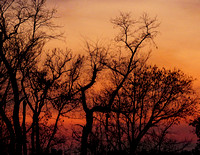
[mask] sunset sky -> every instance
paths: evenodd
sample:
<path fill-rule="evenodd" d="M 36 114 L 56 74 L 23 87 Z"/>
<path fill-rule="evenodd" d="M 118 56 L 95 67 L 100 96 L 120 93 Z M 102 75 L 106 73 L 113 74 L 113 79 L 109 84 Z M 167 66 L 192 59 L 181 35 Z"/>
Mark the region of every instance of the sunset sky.
<path fill-rule="evenodd" d="M 133 17 L 138 17 L 144 12 L 148 13 L 151 18 L 157 16 L 158 20 L 161 24 L 159 28 L 159 34 L 155 40 L 155 41 L 159 49 L 154 49 L 151 55 L 150 62 L 159 66 L 164 66 L 168 68 L 179 68 L 189 75 L 191 75 L 196 78 L 195 87 L 200 89 L 200 17 L 200 0 L 49 0 L 51 6 L 55 6 L 58 10 L 57 14 L 60 18 L 56 19 L 57 24 L 62 25 L 62 32 L 65 32 L 65 43 L 51 44 L 51 46 L 60 47 L 66 47 L 70 48 L 75 52 L 80 52 L 83 45 L 83 39 L 89 39 L 94 41 L 100 39 L 107 40 L 112 39 L 116 31 L 114 30 L 112 25 L 110 22 L 110 18 L 116 17 L 120 11 L 125 12 L 131 12 Z"/>

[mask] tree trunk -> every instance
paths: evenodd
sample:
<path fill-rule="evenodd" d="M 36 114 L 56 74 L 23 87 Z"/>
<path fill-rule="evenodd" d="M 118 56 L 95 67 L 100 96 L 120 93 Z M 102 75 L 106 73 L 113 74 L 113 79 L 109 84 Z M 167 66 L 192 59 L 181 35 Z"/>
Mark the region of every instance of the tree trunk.
<path fill-rule="evenodd" d="M 86 124 L 83 128 L 82 134 L 81 145 L 81 155 L 87 155 L 88 141 L 88 137 L 92 130 L 93 120 L 93 112 L 89 111 L 87 111 L 86 116 Z"/>
<path fill-rule="evenodd" d="M 19 116 L 19 108 L 20 104 L 18 90 L 16 81 L 14 79 L 14 82 L 12 83 L 14 83 L 12 87 L 13 87 L 14 98 L 15 102 L 13 114 L 13 121 L 16 137 L 16 150 L 18 155 L 21 155 L 22 153 L 22 146 L 23 138 L 21 129 L 20 125 Z"/>
<path fill-rule="evenodd" d="M 40 141 L 39 137 L 40 139 L 39 130 L 39 122 L 38 113 L 36 119 L 36 125 L 35 123 L 36 127 L 36 153 L 39 154 L 40 154 L 41 149 L 40 148 Z"/>
<path fill-rule="evenodd" d="M 137 139 L 133 138 L 135 139 L 132 139 L 130 146 L 130 155 L 135 155 L 137 150 L 137 148 L 139 144 L 140 141 L 136 138 Z"/>
<path fill-rule="evenodd" d="M 31 140 L 31 154 L 35 154 L 35 119 L 36 115 L 34 111 L 33 118 L 32 127 Z"/>
<path fill-rule="evenodd" d="M 23 105 L 23 125 L 22 123 L 23 131 L 23 154 L 26 155 L 27 155 L 27 147 L 26 143 L 27 139 L 26 134 L 26 106 L 27 104 L 24 100 Z"/>
<path fill-rule="evenodd" d="M 5 114 L 5 113 L 2 107 L 0 107 L 0 114 L 3 120 L 4 121 L 9 132 L 10 137 L 9 152 L 10 155 L 15 155 L 16 150 L 15 145 L 16 141 L 15 143 L 15 136 L 14 131 L 12 127 L 12 125 L 10 121 Z"/>
<path fill-rule="evenodd" d="M 0 33 L 0 55 L 1 59 L 3 62 L 8 72 L 11 83 L 13 93 L 14 97 L 14 103 L 13 118 L 13 123 L 15 132 L 16 140 L 16 152 L 18 155 L 22 154 L 22 133 L 20 125 L 19 116 L 19 110 L 20 104 L 19 95 L 19 91 L 17 81 L 16 74 L 14 70 L 7 60 L 5 55 L 2 50 L 3 46 L 2 35 L 2 33 Z"/>
<path fill-rule="evenodd" d="M 57 131 L 58 122 L 61 114 L 61 111 L 59 111 L 58 115 L 56 119 L 56 120 L 53 131 L 48 143 L 46 148 L 46 152 L 49 153 L 50 146 L 51 142 L 53 139 Z"/>
<path fill-rule="evenodd" d="M 32 126 L 31 141 L 32 150 L 31 148 L 32 154 L 37 154 L 41 153 L 40 150 L 41 152 L 40 145 L 40 141 L 39 137 L 40 139 L 39 130 L 39 123 L 38 112 L 35 110 L 34 112 Z"/>
<path fill-rule="evenodd" d="M 120 124 L 120 113 L 117 113 L 117 124 L 118 138 L 118 150 L 121 151 L 122 151 L 121 142 L 121 137 Z"/>

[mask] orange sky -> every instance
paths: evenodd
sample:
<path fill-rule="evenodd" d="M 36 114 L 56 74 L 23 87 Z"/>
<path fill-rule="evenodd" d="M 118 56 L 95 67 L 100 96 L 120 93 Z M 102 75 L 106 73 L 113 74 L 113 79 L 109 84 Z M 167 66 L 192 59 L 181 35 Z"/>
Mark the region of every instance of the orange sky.
<path fill-rule="evenodd" d="M 131 12 L 133 16 L 140 16 L 143 12 L 147 12 L 152 17 L 156 16 L 161 23 L 159 30 L 160 33 L 155 40 L 158 47 L 158 49 L 154 49 L 151 55 L 150 62 L 157 65 L 172 68 L 176 67 L 182 69 L 186 73 L 193 76 L 195 78 L 199 78 L 195 83 L 196 87 L 200 88 L 200 16 L 200 0 L 48 0 L 48 4 L 57 7 L 59 19 L 56 19 L 56 23 L 63 26 L 62 31 L 65 32 L 66 42 L 56 42 L 56 44 L 52 44 L 48 47 L 58 47 L 62 48 L 67 46 L 75 51 L 81 52 L 81 48 L 83 47 L 83 39 L 89 39 L 93 40 L 102 39 L 107 40 L 111 39 L 116 31 L 112 29 L 112 24 L 109 23 L 110 18 L 117 16 L 120 11 L 127 12 Z"/>

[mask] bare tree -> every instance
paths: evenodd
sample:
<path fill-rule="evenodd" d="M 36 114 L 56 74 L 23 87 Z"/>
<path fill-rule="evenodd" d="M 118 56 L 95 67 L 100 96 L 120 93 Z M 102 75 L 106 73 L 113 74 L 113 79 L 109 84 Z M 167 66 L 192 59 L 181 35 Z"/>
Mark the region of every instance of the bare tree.
<path fill-rule="evenodd" d="M 47 59 L 47 65 L 50 69 L 53 76 L 53 73 L 55 78 L 55 71 L 58 75 L 56 76 L 59 77 L 59 82 L 53 85 L 52 89 L 51 89 L 49 98 L 51 98 L 51 100 L 50 101 L 53 107 L 54 111 L 57 111 L 57 114 L 55 123 L 53 129 L 46 147 L 46 151 L 47 153 L 49 149 L 54 138 L 58 128 L 58 124 L 60 117 L 63 117 L 76 108 L 79 104 L 79 96 L 80 90 L 78 85 L 78 81 L 80 77 L 80 70 L 82 66 L 82 63 L 83 57 L 79 56 L 77 58 L 72 56 L 71 54 L 70 59 L 63 59 L 63 56 L 57 57 L 55 59 L 55 54 L 53 54 L 52 57 L 48 57 L 51 59 Z M 64 70 L 62 71 L 57 71 L 59 70 Z M 58 93 L 53 93 L 53 92 L 57 92 Z"/>
<path fill-rule="evenodd" d="M 6 74 L 5 78 L 1 77 L 2 81 L 1 85 L 3 85 L 5 89 L 1 90 L 4 97 L 1 99 L 0 114 L 2 118 L 6 125 L 10 135 L 10 154 L 22 154 L 22 143 L 23 145 L 23 151 L 26 155 L 26 143 L 25 138 L 21 127 L 19 118 L 20 112 L 20 105 L 24 98 L 22 94 L 21 85 L 25 79 L 27 72 L 36 62 L 37 57 L 40 55 L 45 42 L 49 39 L 57 36 L 51 34 L 43 30 L 46 28 L 50 29 L 56 27 L 52 24 L 51 20 L 54 16 L 55 10 L 50 10 L 45 7 L 46 0 L 29 0 L 25 1 L 17 0 L 2 0 L 0 3 L 0 51 L 1 73 Z M 11 107 L 13 108 L 12 118 L 11 120 L 3 107 L 5 104 L 12 103 Z M 7 94 L 10 90 L 13 94 L 8 97 Z M 26 104 L 24 101 L 24 115 L 25 111 Z M 23 125 L 25 131 L 25 126 Z"/>
<path fill-rule="evenodd" d="M 141 153 L 143 151 L 156 154 L 167 153 L 180 153 L 186 150 L 191 146 L 192 142 L 192 140 L 190 139 L 186 139 L 178 140 L 173 136 L 175 135 L 177 131 L 174 131 L 173 133 L 173 127 L 174 123 L 173 121 L 158 125 L 157 126 L 152 128 L 152 131 L 150 128 L 150 130 L 142 141 L 138 149 Z"/>
<path fill-rule="evenodd" d="M 47 53 L 47 57 L 45 58 L 44 63 L 34 67 L 28 70 L 26 77 L 22 84 L 22 89 L 24 96 L 24 100 L 29 106 L 29 115 L 31 115 L 32 122 L 25 133 L 31 130 L 31 150 L 32 154 L 38 154 L 44 152 L 49 152 L 50 147 L 52 146 L 52 142 L 55 141 L 55 136 L 57 132 L 59 124 L 60 117 L 64 117 L 68 113 L 74 109 L 78 104 L 76 97 L 75 97 L 80 91 L 77 86 L 77 81 L 79 78 L 79 72 L 82 62 L 82 57 L 78 56 L 77 58 L 68 50 L 64 51 L 59 49 L 55 49 L 52 51 Z M 46 137 L 43 136 L 44 132 L 43 130 L 47 131 L 45 132 Z M 55 117 L 55 123 L 52 122 Z"/>
<path fill-rule="evenodd" d="M 145 65 L 139 66 L 140 67 L 135 68 L 122 88 L 118 93 L 115 101 L 111 109 L 112 112 L 109 115 L 109 117 L 104 116 L 104 121 L 102 121 L 105 127 L 106 137 L 107 145 L 111 146 L 111 150 L 124 150 L 129 153 L 132 154 L 136 153 L 146 138 L 153 134 L 155 139 L 150 145 L 153 147 L 153 143 L 156 143 L 155 148 L 158 148 L 158 151 L 165 146 L 164 145 L 165 139 L 168 132 L 169 128 L 175 124 L 177 124 L 182 120 L 194 114 L 198 101 L 194 91 L 192 88 L 192 78 L 187 76 L 179 70 L 168 70 L 164 68 L 160 69 L 158 67 Z M 174 146 L 173 151 L 179 151 L 174 148 L 181 150 L 180 144 L 175 141 L 171 141 L 172 145 L 169 146 Z M 117 76 L 112 83 L 119 83 Z M 156 135 L 158 138 L 156 141 Z M 175 146 L 176 142 L 178 145 Z"/>
<path fill-rule="evenodd" d="M 125 47 L 123 50 L 124 54 L 121 55 L 116 53 L 119 57 L 115 57 L 109 54 L 109 49 L 103 47 L 99 47 L 98 45 L 93 46 L 89 43 L 87 44 L 88 58 L 88 67 L 91 71 L 88 83 L 81 85 L 81 101 L 83 109 L 86 115 L 86 124 L 83 128 L 81 146 L 81 154 L 87 154 L 88 142 L 88 137 L 92 130 L 94 114 L 98 112 L 107 113 L 111 112 L 111 107 L 112 107 L 118 93 L 124 84 L 127 80 L 130 74 L 135 68 L 137 64 L 136 56 L 142 47 L 156 36 L 157 31 L 155 30 L 158 26 L 156 19 L 149 18 L 146 14 L 142 16 L 139 20 L 132 20 L 129 14 L 121 13 L 119 17 L 116 18 L 111 21 L 114 25 L 116 27 L 120 29 L 120 34 L 116 37 L 116 41 L 120 43 Z M 102 74 L 108 74 L 107 78 L 112 75 L 108 73 L 111 72 L 116 75 L 118 75 L 119 82 L 109 90 L 109 94 L 105 101 L 101 102 L 96 102 L 94 98 L 90 96 L 90 101 L 87 97 L 89 90 L 93 90 L 97 81 Z M 106 89 L 103 91 L 107 91 Z"/>

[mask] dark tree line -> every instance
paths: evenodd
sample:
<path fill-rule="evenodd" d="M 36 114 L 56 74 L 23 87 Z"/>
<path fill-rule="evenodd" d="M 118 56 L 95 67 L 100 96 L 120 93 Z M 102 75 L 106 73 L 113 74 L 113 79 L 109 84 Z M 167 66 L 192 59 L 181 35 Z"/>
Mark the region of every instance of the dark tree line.
<path fill-rule="evenodd" d="M 107 154 L 112 153 L 135 154 L 144 151 L 158 153 L 165 151 L 180 151 L 189 144 L 187 143 L 180 143 L 167 137 L 169 128 L 190 116 L 194 114 L 198 101 L 192 86 L 193 78 L 186 76 L 181 70 L 170 70 L 148 65 L 147 61 L 149 56 L 149 51 L 145 51 L 146 47 L 155 46 L 154 39 L 156 37 L 159 24 L 156 18 L 150 18 L 146 13 L 137 19 L 132 19 L 129 13 L 122 13 L 117 17 L 111 20 L 114 27 L 119 29 L 119 33 L 115 39 L 116 43 L 112 46 L 105 46 L 98 43 L 94 44 L 86 42 L 86 55 L 75 55 L 69 50 L 54 49 L 50 51 L 45 51 L 44 46 L 48 40 L 61 37 L 61 35 L 53 31 L 58 28 L 53 22 L 54 16 L 57 10 L 46 8 L 46 0 L 1 0 L 0 5 L 0 124 L 0 154 L 35 154 L 50 153 L 50 150 L 60 144 L 66 144 L 67 138 L 61 128 L 61 120 L 72 112 L 71 116 L 76 115 L 83 115 L 86 124 L 80 127 L 81 133 L 73 132 L 73 137 L 78 140 L 77 153 L 82 155 L 91 154 Z M 59 130 L 62 135 L 57 134 Z"/>

